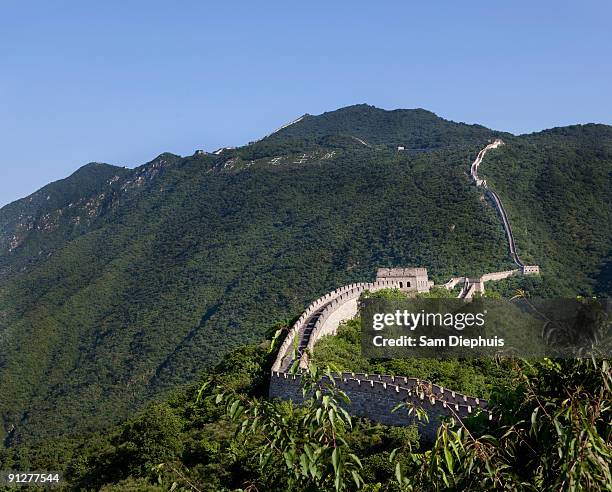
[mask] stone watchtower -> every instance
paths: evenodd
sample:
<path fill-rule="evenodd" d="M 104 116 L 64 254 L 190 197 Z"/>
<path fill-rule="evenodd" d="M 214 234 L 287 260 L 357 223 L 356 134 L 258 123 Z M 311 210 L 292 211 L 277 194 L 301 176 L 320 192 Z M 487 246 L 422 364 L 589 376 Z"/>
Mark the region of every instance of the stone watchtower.
<path fill-rule="evenodd" d="M 406 291 L 429 292 L 430 288 L 433 284 L 433 281 L 428 280 L 427 268 L 379 268 L 377 271 L 376 281 L 393 281 L 401 291 Z"/>

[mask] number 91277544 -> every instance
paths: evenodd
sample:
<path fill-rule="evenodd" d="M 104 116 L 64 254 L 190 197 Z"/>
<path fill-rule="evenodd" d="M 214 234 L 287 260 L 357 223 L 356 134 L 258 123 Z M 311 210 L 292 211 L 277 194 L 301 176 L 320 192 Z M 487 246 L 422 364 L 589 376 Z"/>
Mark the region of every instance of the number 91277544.
<path fill-rule="evenodd" d="M 30 485 L 39 485 L 53 486 L 62 484 L 62 477 L 60 473 L 54 472 L 41 472 L 3 471 L 0 474 L 0 485 L 7 485 L 25 486 Z"/>

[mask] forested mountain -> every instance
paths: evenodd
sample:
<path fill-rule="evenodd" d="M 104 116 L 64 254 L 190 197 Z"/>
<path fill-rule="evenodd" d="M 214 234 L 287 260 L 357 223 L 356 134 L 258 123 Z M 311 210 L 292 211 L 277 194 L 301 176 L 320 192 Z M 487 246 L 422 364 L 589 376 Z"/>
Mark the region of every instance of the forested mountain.
<path fill-rule="evenodd" d="M 194 379 L 197 374 L 233 347 L 260 340 L 274 322 L 299 315 L 305 303 L 344 283 L 372 279 L 376 266 L 425 266 L 437 282 L 455 274 L 476 274 L 513 267 L 497 213 L 468 178 L 469 165 L 483 145 L 499 135 L 507 144 L 487 155 L 480 172 L 498 192 L 507 208 L 522 258 L 543 266 L 542 279 L 529 285 L 546 295 L 603 292 L 610 289 L 612 128 L 601 125 L 576 126 L 516 137 L 481 127 L 450 122 L 423 110 L 384 111 L 363 104 L 303 119 L 262 140 L 240 148 L 181 157 L 166 153 L 134 170 L 92 163 L 70 176 L 0 210 L 0 435 L 7 445 L 39 436 L 98 429 L 109 422 L 119 420 L 154 396 Z"/>
<path fill-rule="evenodd" d="M 519 252 L 524 260 L 542 265 L 544 271 L 557 276 L 556 281 L 565 288 L 561 291 L 611 293 L 612 289 L 612 233 L 610 227 L 612 223 L 612 171 L 610 163 L 612 152 L 612 126 L 590 124 L 558 128 L 523 136 L 505 138 L 506 145 L 488 156 L 482 170 L 490 186 L 499 191 L 511 221 Z"/>
<path fill-rule="evenodd" d="M 47 255 L 84 230 L 91 222 L 92 217 L 97 216 L 94 209 L 103 205 L 106 191 L 112 183 L 128 173 L 128 169 L 99 163 L 91 163 L 84 166 L 67 178 L 47 185 L 28 197 L 12 203 L 0 209 L 0 266 L 0 278 L 4 279 L 18 272 L 28 265 Z M 86 223 L 81 225 L 81 218 Z"/>

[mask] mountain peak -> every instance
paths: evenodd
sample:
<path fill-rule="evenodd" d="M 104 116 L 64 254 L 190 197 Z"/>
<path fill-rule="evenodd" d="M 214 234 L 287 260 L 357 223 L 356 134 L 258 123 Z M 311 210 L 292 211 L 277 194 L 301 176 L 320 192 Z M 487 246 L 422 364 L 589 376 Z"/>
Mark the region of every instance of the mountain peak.
<path fill-rule="evenodd" d="M 427 110 L 420 108 L 387 110 L 366 104 L 357 104 L 316 115 L 306 115 L 283 127 L 263 140 L 280 141 L 284 139 L 317 139 L 332 135 L 345 135 L 355 137 L 372 145 L 403 146 L 408 149 L 425 149 L 461 145 L 481 144 L 497 134 L 491 130 L 481 125 L 470 125 L 446 120 Z"/>

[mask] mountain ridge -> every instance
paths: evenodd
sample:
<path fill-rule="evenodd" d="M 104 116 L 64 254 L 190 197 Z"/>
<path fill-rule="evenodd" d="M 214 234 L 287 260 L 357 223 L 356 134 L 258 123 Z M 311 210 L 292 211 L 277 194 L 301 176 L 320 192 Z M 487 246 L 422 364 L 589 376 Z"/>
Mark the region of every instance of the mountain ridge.
<path fill-rule="evenodd" d="M 609 278 L 605 265 L 612 242 L 605 232 L 610 219 L 610 167 L 612 163 L 612 127 L 596 126 L 519 137 L 461 124 L 449 124 L 422 113 L 385 113 L 385 127 L 359 105 L 346 113 L 296 123 L 256 143 L 216 154 L 195 154 L 185 158 L 166 152 L 138 168 L 124 170 L 114 182 L 115 168 L 89 166 L 84 173 L 101 172 L 73 203 L 72 186 L 56 200 L 64 206 L 54 209 L 43 194 L 33 224 L 49 213 L 51 227 L 25 229 L 18 247 L 9 252 L 7 239 L 15 234 L 3 224 L 20 224 L 19 213 L 10 217 L 5 206 L 0 213 L 0 322 L 0 394 L 0 435 L 8 444 L 83 429 L 94 430 L 123 417 L 152 398 L 190 380 L 233 347 L 263 339 L 270 325 L 299 314 L 305 304 L 337 285 L 369 279 L 377 266 L 426 266 L 438 282 L 458 273 L 468 275 L 507 269 L 511 264 L 500 219 L 468 178 L 469 166 L 484 143 L 501 134 L 507 144 L 488 155 L 479 171 L 503 198 L 522 258 L 542 265 L 542 279 L 527 279 L 521 288 L 548 295 L 597 292 Z M 399 137 L 422 148 L 422 152 L 397 151 Z M 357 127 L 362 130 L 366 146 L 349 137 Z M 424 117 L 429 123 L 415 129 L 413 116 Z M 554 222 L 541 206 L 554 211 Z"/>
<path fill-rule="evenodd" d="M 560 133 L 565 134 L 569 131 L 590 127 L 597 128 L 612 132 L 612 125 L 592 122 L 553 127 L 531 132 L 519 134 L 513 134 L 507 131 L 493 130 L 479 124 L 473 124 L 446 119 L 429 110 L 422 108 L 400 108 L 388 110 L 364 103 L 358 103 L 315 115 L 306 113 L 289 124 L 284 125 L 277 130 L 255 141 L 239 147 L 224 147 L 220 150 L 227 149 L 231 151 L 247 148 L 276 135 L 299 123 L 304 119 L 314 119 L 318 121 L 331 115 L 341 115 L 356 110 L 365 108 L 383 114 L 424 114 L 448 123 L 481 129 L 492 134 L 496 134 L 517 137 L 532 136 L 547 133 Z M 74 177 L 87 169 L 95 167 L 105 167 L 122 172 L 127 172 L 146 167 L 164 156 L 175 158 L 185 158 L 190 156 L 182 156 L 168 151 L 162 153 L 144 164 L 131 168 L 100 162 L 90 162 L 81 166 L 65 178 L 61 178 L 44 186 L 30 194 L 1 206 L 0 213 L 6 208 L 28 199 L 54 185 L 59 184 Z M 322 136 L 344 135 L 337 131 L 325 134 Z"/>

